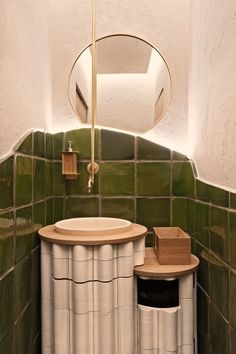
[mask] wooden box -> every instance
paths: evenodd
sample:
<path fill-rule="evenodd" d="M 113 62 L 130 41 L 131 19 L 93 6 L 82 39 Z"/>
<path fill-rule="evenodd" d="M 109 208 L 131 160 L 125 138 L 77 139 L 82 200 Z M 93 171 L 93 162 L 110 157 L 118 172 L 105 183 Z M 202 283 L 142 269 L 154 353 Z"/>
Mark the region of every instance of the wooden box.
<path fill-rule="evenodd" d="M 178 265 L 191 264 L 191 239 L 189 235 L 184 232 L 181 228 L 177 227 L 154 227 L 154 251 L 158 260 L 159 264 L 168 265 Z"/>
<path fill-rule="evenodd" d="M 62 152 L 62 173 L 65 177 L 67 179 L 75 179 L 78 177 L 77 166 L 77 152 Z"/>

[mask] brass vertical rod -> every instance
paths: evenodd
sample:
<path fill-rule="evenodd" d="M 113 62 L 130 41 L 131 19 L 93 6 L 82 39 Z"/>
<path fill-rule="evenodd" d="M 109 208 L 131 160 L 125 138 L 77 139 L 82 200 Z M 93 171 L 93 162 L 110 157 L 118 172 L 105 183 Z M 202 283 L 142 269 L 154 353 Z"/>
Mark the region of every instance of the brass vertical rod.
<path fill-rule="evenodd" d="M 97 58 L 96 37 L 96 0 L 92 0 L 92 110 L 91 131 L 91 172 L 92 184 L 94 183 L 94 179 L 95 147 L 95 127 L 97 115 L 97 62 Z"/>

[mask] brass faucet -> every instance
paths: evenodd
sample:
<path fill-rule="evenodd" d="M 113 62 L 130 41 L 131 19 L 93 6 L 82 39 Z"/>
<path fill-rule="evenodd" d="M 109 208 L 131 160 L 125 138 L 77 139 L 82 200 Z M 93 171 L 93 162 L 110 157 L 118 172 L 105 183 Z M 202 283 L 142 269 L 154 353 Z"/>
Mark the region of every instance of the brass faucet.
<path fill-rule="evenodd" d="M 88 182 L 87 186 L 87 190 L 89 194 L 91 194 L 93 185 L 94 185 L 94 176 L 99 170 L 99 166 L 95 161 L 93 167 L 93 172 L 92 170 L 92 166 L 90 162 L 87 166 L 87 171 L 89 174 Z"/>
<path fill-rule="evenodd" d="M 93 181 L 91 173 L 90 172 L 89 177 L 87 187 L 88 194 L 91 194 L 92 190 Z"/>

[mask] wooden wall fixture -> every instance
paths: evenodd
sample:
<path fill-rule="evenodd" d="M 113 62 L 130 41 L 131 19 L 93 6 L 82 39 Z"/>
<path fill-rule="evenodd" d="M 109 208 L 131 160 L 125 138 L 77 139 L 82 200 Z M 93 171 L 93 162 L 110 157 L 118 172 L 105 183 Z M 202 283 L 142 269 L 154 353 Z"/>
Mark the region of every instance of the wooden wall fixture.
<path fill-rule="evenodd" d="M 62 173 L 65 177 L 67 179 L 77 179 L 78 176 L 77 163 L 78 152 L 77 151 L 73 151 L 72 146 L 72 142 L 70 141 L 68 141 L 67 151 L 63 151 L 62 154 Z"/>

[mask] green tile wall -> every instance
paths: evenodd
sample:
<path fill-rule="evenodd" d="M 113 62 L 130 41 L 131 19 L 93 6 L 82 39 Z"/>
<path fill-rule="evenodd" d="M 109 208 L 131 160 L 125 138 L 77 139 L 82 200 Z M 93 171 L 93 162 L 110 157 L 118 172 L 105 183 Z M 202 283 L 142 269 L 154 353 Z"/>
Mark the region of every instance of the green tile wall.
<path fill-rule="evenodd" d="M 28 204 L 32 202 L 32 182 L 33 178 L 32 174 L 33 170 L 32 171 L 33 162 L 31 158 L 30 157 L 15 155 L 15 179 L 14 183 L 15 197 L 15 205 L 16 207 Z"/>
<path fill-rule="evenodd" d="M 0 164 L 0 210 L 3 209 L 3 210 L 9 208 L 13 206 L 13 157 L 10 157 Z"/>
<path fill-rule="evenodd" d="M 186 156 L 139 137 L 107 130 L 96 130 L 96 159 L 100 167 L 100 172 L 95 177 L 95 185 L 91 194 L 87 194 L 87 164 L 90 158 L 90 129 L 81 129 L 62 133 L 52 134 L 40 132 L 30 133 L 15 149 L 15 154 L 0 164 L 0 352 L 12 354 L 40 353 L 40 248 L 36 231 L 42 226 L 65 218 L 83 216 L 106 216 L 123 218 L 146 225 L 149 229 L 145 244 L 152 247 L 152 226 L 181 226 L 192 238 L 192 250 L 200 259 L 198 274 L 198 338 L 199 354 L 236 354 L 236 193 L 231 193 L 196 179 L 193 166 Z M 62 174 L 61 152 L 65 149 L 68 140 L 72 140 L 73 148 L 79 152 L 78 167 L 79 175 L 77 180 L 65 180 Z"/>
<path fill-rule="evenodd" d="M 105 217 L 116 217 L 126 219 L 130 221 L 134 222 L 135 218 L 135 201 L 133 197 L 131 198 L 102 198 L 101 201 L 101 215 Z"/>
<path fill-rule="evenodd" d="M 170 162 L 140 162 L 137 165 L 137 195 L 142 196 L 170 196 Z"/>
<path fill-rule="evenodd" d="M 112 162 L 105 163 L 101 163 L 100 169 L 101 189 L 101 194 L 104 196 L 129 196 L 134 195 L 134 163 Z"/>
<path fill-rule="evenodd" d="M 53 135 L 40 132 L 34 132 L 25 137 L 23 141 L 19 142 L 15 148 L 15 153 L 0 164 L 0 300 L 0 353 L 12 354 L 41 353 L 40 336 L 40 251 L 37 230 L 46 223 L 46 209 L 47 201 L 52 199 L 53 153 Z M 47 209 L 49 216 L 53 214 L 53 203 Z"/>

